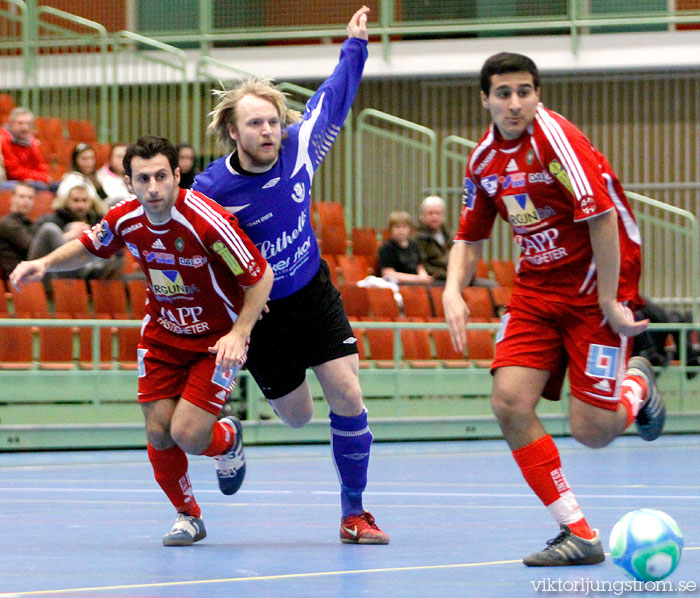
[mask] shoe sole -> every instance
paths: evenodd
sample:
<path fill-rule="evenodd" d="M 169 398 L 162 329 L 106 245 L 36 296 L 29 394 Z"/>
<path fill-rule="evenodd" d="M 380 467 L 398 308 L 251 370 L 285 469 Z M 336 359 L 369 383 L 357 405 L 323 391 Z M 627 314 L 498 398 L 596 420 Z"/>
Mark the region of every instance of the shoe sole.
<path fill-rule="evenodd" d="M 233 495 L 239 490 L 243 483 L 246 472 L 246 463 L 243 445 L 242 426 L 241 422 L 234 416 L 230 416 L 223 418 L 233 425 L 236 436 L 235 444 L 240 444 L 241 457 L 243 462 L 242 466 L 238 471 L 236 476 L 232 478 L 219 478 L 217 469 L 217 478 L 220 490 L 224 495 L 229 496 Z M 226 483 L 232 479 L 238 482 L 234 487 L 230 488 L 226 486 Z"/>
<path fill-rule="evenodd" d="M 660 404 L 660 413 L 655 419 L 655 424 L 650 426 L 650 424 L 640 424 L 638 420 L 635 420 L 639 436 L 646 441 L 652 441 L 659 437 L 662 433 L 665 422 L 666 409 L 663 401 L 659 395 L 655 383 L 656 375 L 650 362 L 646 359 L 640 356 L 633 356 L 628 363 L 628 371 L 635 370 L 640 373 L 647 379 L 647 383 L 652 385 L 653 391 L 656 395 L 656 399 Z"/>
<path fill-rule="evenodd" d="M 383 538 L 366 538 L 354 539 L 340 538 L 342 543 L 351 544 L 381 545 L 389 545 L 389 537 Z"/>
<path fill-rule="evenodd" d="M 543 561 L 528 561 L 528 559 L 523 559 L 523 565 L 530 567 L 544 567 L 567 566 L 592 565 L 601 563 L 605 561 L 605 554 L 583 558 L 585 559 L 579 559 L 575 562 L 565 562 Z"/>
<path fill-rule="evenodd" d="M 207 537 L 206 529 L 202 529 L 190 542 L 189 539 L 183 540 L 177 540 L 171 539 L 169 542 L 167 534 L 162 540 L 162 544 L 169 547 L 176 546 L 190 546 L 195 543 Z"/>

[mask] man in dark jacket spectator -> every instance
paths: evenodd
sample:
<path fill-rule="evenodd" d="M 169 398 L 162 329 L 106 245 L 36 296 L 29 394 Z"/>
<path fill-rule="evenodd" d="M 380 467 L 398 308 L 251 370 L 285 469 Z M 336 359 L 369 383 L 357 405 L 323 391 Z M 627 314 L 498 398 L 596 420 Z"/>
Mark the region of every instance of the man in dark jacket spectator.
<path fill-rule="evenodd" d="M 426 271 L 436 280 L 444 281 L 446 278 L 448 253 L 452 243 L 452 235 L 448 233 L 444 225 L 445 217 L 445 202 L 440 196 L 428 196 L 423 201 L 421 205 L 420 223 L 416 230 L 415 235 Z"/>
<path fill-rule="evenodd" d="M 35 190 L 29 185 L 25 183 L 18 183 L 15 187 L 10 203 L 10 212 L 0 220 L 0 275 L 5 281 L 10 273 L 18 263 L 26 259 L 35 231 L 32 223 L 27 217 L 34 204 Z"/>

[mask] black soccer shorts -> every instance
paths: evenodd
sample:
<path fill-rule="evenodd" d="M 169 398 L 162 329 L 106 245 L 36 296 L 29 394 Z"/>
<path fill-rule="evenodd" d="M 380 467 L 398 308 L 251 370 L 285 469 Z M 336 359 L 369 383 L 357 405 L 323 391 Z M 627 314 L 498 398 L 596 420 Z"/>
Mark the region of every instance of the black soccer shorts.
<path fill-rule="evenodd" d="M 252 332 L 246 365 L 267 399 L 279 398 L 293 391 L 304 382 L 307 368 L 344 356 L 358 353 L 357 342 L 345 312 L 339 291 L 332 284 L 328 265 L 323 260 L 314 278 L 304 287 L 288 297 L 268 302 L 269 310 L 255 325 Z"/>

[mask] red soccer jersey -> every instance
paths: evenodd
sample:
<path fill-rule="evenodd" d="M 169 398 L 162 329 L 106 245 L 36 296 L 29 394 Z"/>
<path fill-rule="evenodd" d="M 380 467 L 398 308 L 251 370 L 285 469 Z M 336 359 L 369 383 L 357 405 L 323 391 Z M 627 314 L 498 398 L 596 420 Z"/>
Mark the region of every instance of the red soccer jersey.
<path fill-rule="evenodd" d="M 250 286 L 260 280 L 267 264 L 253 243 L 238 227 L 235 217 L 204 195 L 193 191 L 180 189 L 168 222 L 157 225 L 151 224 L 137 198 L 121 201 L 109 211 L 103 220 L 80 238 L 87 251 L 106 259 L 125 246 L 136 258 L 148 280 L 148 298 L 143 339 L 192 351 L 204 351 L 232 328 L 243 301 L 243 286 Z"/>
<path fill-rule="evenodd" d="M 558 300 L 583 305 L 597 303 L 596 271 L 587 220 L 610 210 L 617 210 L 621 258 L 618 299 L 639 301 L 638 292 L 641 259 L 639 230 L 621 185 L 605 157 L 593 147 L 581 131 L 561 116 L 539 104 L 534 122 L 525 133 L 515 140 L 504 140 L 493 124 L 471 154 L 466 173 L 460 225 L 456 240 L 475 242 L 489 238 L 496 214 L 511 224 L 515 241 L 521 249 L 515 293 L 538 298 Z"/>

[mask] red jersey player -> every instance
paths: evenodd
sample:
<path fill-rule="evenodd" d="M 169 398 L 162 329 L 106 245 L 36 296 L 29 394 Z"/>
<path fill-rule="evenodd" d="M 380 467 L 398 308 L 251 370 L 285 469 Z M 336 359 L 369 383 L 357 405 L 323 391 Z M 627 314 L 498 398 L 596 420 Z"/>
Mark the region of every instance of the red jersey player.
<path fill-rule="evenodd" d="M 538 67 L 526 56 L 503 52 L 488 59 L 481 70 L 481 100 L 494 122 L 468 159 L 459 232 L 449 258 L 447 282 L 443 296 L 444 309 L 455 349 L 464 350 L 469 311 L 460 293 L 472 277 L 497 214 L 510 223 L 521 250 L 515 289 L 498 333 L 493 372 L 492 407 L 524 478 L 560 525 L 560 533 L 542 550 L 523 559 L 528 566 L 597 564 L 605 559 L 599 533 L 589 527 L 563 474 L 558 450 L 534 411 L 541 396 L 558 401 L 567 366 L 572 396 L 569 407 L 571 433 L 581 444 L 595 448 L 607 445 L 635 420 L 641 437 L 653 441 L 661 432 L 666 412 L 656 388 L 651 364 L 640 356 L 629 359 L 631 344 L 627 339 L 645 330 L 648 321 L 635 322 L 632 311 L 639 302 L 640 235 L 622 187 L 607 161 L 575 126 L 541 104 Z"/>
<path fill-rule="evenodd" d="M 245 469 L 240 421 L 232 417 L 216 421 L 241 364 L 245 361 L 249 335 L 269 296 L 273 280 L 272 271 L 248 237 L 239 230 L 234 216 L 201 194 L 179 188 L 178 155 L 173 145 L 164 138 L 144 136 L 127 149 L 124 159 L 126 178 L 136 197 L 117 203 L 93 229 L 40 259 L 20 263 L 9 277 L 14 285 L 42 279 L 45 272 L 75 269 L 97 257 L 107 258 L 125 246 L 136 258 L 148 280 L 148 301 L 138 353 L 138 398 L 145 416 L 149 458 L 157 481 L 179 513 L 172 529 L 163 538 L 164 546 L 191 545 L 207 536 L 189 479 L 187 453 L 215 456 L 220 488 L 224 494 L 235 494 L 243 480 Z"/>

